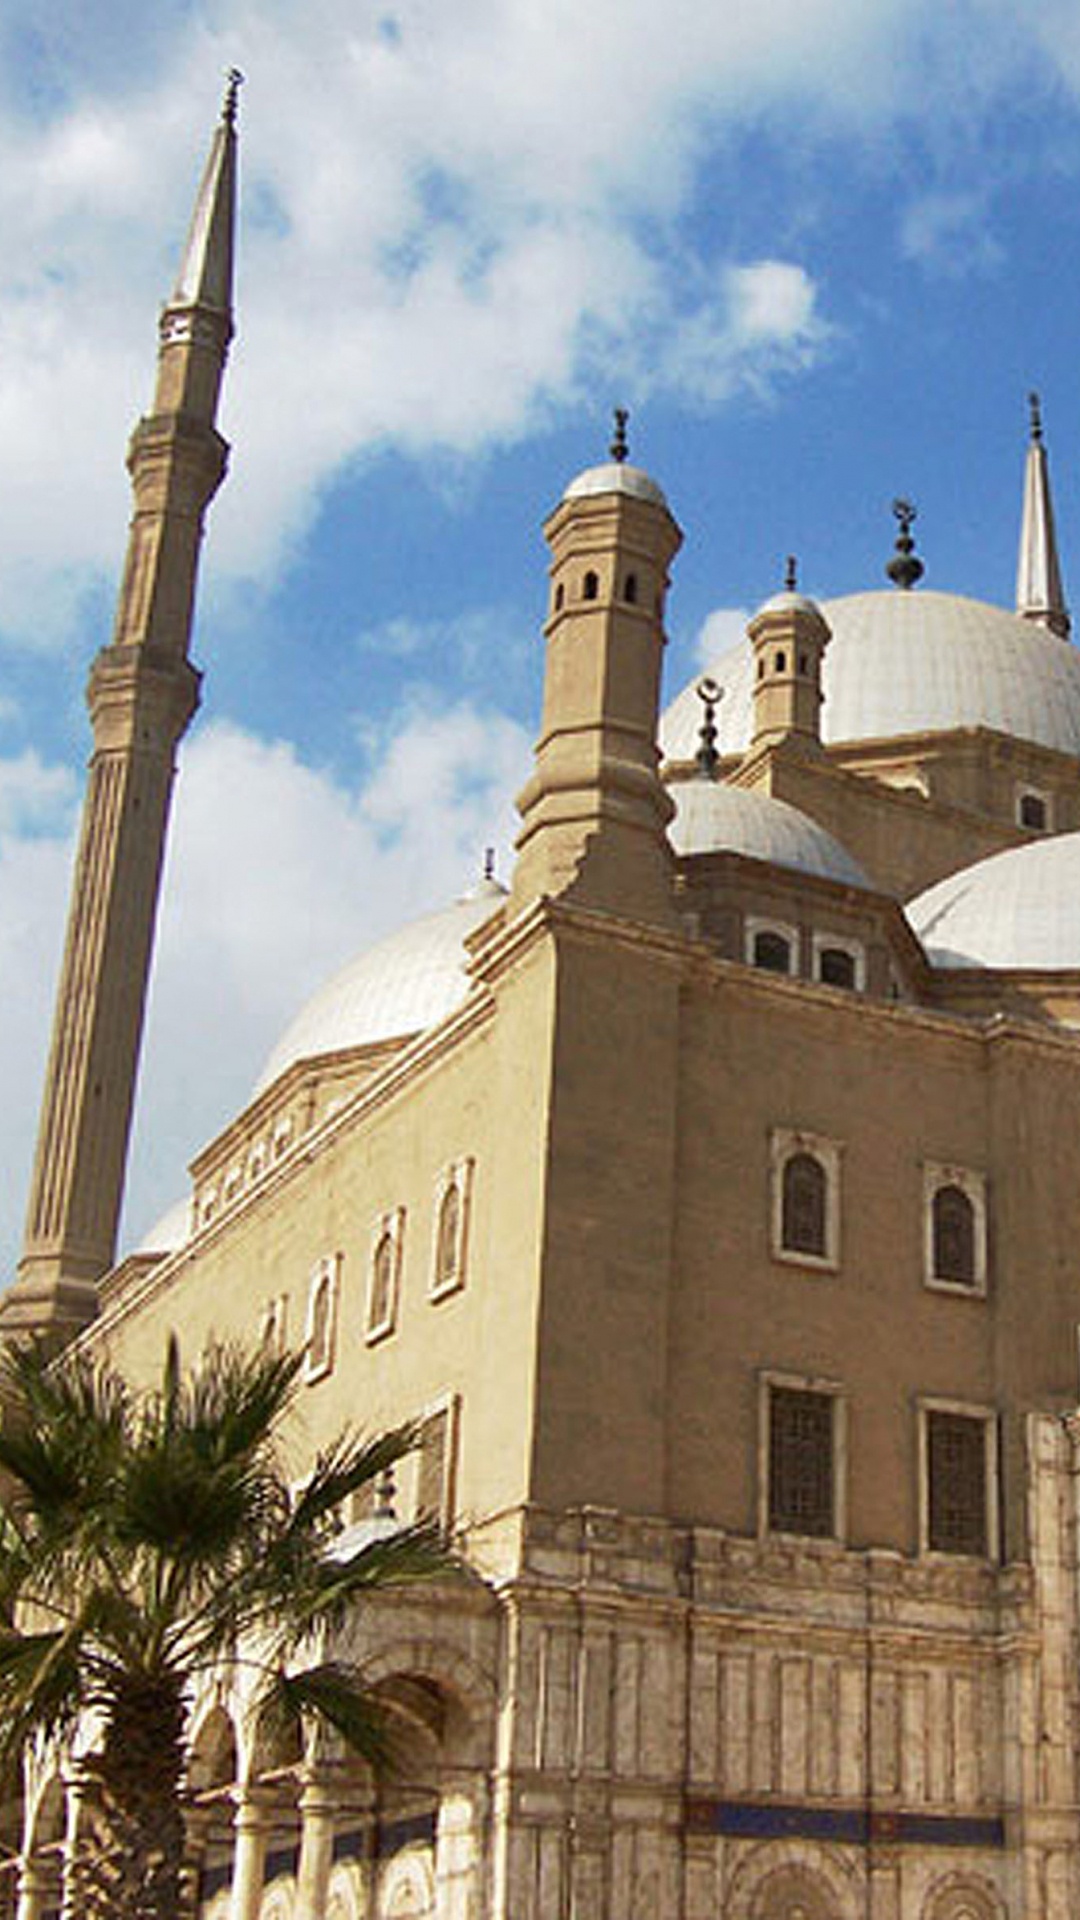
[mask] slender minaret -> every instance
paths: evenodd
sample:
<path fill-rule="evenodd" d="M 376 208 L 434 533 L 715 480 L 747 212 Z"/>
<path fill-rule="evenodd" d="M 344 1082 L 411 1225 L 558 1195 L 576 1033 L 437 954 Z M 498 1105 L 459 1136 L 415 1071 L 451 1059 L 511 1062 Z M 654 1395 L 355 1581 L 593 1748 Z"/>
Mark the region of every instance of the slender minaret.
<path fill-rule="evenodd" d="M 1030 436 L 1025 468 L 1023 508 L 1016 591 L 1016 610 L 1022 617 L 1042 625 L 1062 639 L 1069 639 L 1071 624 L 1064 597 L 1057 546 L 1046 449 L 1044 445 L 1039 395 L 1029 394 Z"/>
<path fill-rule="evenodd" d="M 31 1332 L 64 1339 L 96 1314 L 96 1280 L 113 1264 L 176 747 L 198 704 L 200 676 L 187 658 L 204 511 L 224 475 L 228 450 L 214 423 L 230 337 L 236 185 L 236 106 L 240 75 L 233 71 L 204 174 L 176 286 L 162 313 L 154 410 L 135 427 L 127 457 L 135 503 L 113 639 L 93 661 L 87 692 L 93 745 L 31 1187 L 24 1249 L 16 1283 L 0 1304 L 0 1332 Z"/>

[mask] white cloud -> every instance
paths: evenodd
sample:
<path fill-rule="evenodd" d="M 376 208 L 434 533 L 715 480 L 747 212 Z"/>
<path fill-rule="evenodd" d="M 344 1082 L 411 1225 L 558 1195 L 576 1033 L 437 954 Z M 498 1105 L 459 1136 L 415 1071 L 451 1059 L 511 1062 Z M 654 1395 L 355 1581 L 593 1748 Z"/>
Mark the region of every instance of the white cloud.
<path fill-rule="evenodd" d="M 117 564 L 127 506 L 119 449 L 130 420 L 149 397 L 153 311 L 174 267 L 192 192 L 198 127 L 207 121 L 206 78 L 238 58 L 251 74 L 243 108 L 245 222 L 238 341 L 225 407 L 244 477 L 215 504 L 215 571 L 270 579 L 342 467 L 378 447 L 477 449 L 572 401 L 600 369 L 621 384 L 717 402 L 741 382 L 757 387 L 810 365 L 830 336 L 814 266 L 782 257 L 709 259 L 668 223 L 683 207 L 703 151 L 741 123 L 770 123 L 804 145 L 819 132 L 864 131 L 901 112 L 940 121 L 958 70 L 975 105 L 1049 53 L 1068 70 L 1074 35 L 1063 7 L 1036 30 L 1014 0 L 974 0 L 950 10 L 882 0 L 765 0 L 753 8 L 671 0 L 661 34 L 647 0 L 549 0 L 476 0 L 465 10 L 432 1 L 314 0 L 300 12 L 281 0 L 227 0 L 209 16 L 165 9 L 158 27 L 111 32 L 106 61 L 71 8 L 53 7 L 37 51 L 41 97 L 61 102 L 43 125 L 0 113 L 0 442 L 20 453 L 0 474 L 0 605 L 9 628 L 46 642 L 72 623 L 88 578 Z"/>
<path fill-rule="evenodd" d="M 1004 259 L 1003 249 L 989 228 L 986 195 L 974 192 L 940 192 L 924 196 L 910 204 L 903 213 L 900 230 L 901 249 L 905 256 L 937 272 L 955 278 L 963 277 L 973 270 L 986 271 L 997 267 Z"/>
<path fill-rule="evenodd" d="M 722 656 L 745 639 L 746 626 L 751 615 L 748 609 L 732 607 L 714 609 L 702 624 L 694 645 L 695 660 L 701 669 L 713 669 Z"/>

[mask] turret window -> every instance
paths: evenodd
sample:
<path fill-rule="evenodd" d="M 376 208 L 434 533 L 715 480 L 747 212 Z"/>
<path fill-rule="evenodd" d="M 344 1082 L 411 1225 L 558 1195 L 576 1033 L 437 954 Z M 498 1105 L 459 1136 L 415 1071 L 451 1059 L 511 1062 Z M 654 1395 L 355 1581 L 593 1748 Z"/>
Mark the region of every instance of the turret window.
<path fill-rule="evenodd" d="M 1030 831 L 1045 832 L 1051 829 L 1051 815 L 1050 796 L 1045 792 L 1031 788 L 1020 788 L 1017 793 L 1016 819 L 1019 825 Z"/>
<path fill-rule="evenodd" d="M 633 572 L 626 576 L 624 587 L 624 599 L 629 604 L 636 604 L 638 595 L 637 590 L 637 577 Z"/>
<path fill-rule="evenodd" d="M 924 1168 L 924 1243 L 925 1283 L 932 1288 L 978 1295 L 985 1295 L 987 1283 L 987 1220 L 985 1176 L 972 1170 L 931 1164 Z"/>
<path fill-rule="evenodd" d="M 795 928 L 779 923 L 767 922 L 748 917 L 746 924 L 745 951 L 748 963 L 760 969 L 782 974 L 792 974 L 795 970 L 794 960 L 797 949 L 797 936 Z"/>
<path fill-rule="evenodd" d="M 774 657 L 774 671 L 779 674 L 786 672 L 786 654 L 783 652 L 777 652 Z"/>
<path fill-rule="evenodd" d="M 770 1139 L 770 1235 L 773 1258 L 809 1268 L 835 1270 L 839 1263 L 840 1239 L 840 1145 L 816 1135 L 776 1129 Z"/>
<path fill-rule="evenodd" d="M 560 582 L 555 588 L 554 601 L 554 607 L 557 612 L 563 608 L 565 593 L 564 584 Z"/>
<path fill-rule="evenodd" d="M 583 598 L 588 601 L 596 600 L 599 593 L 599 581 L 597 572 L 590 570 L 585 573 L 583 581 Z"/>
<path fill-rule="evenodd" d="M 814 972 L 816 978 L 824 984 L 849 990 L 862 990 L 865 985 L 865 954 L 861 943 L 828 933 L 820 933 L 813 936 Z"/>

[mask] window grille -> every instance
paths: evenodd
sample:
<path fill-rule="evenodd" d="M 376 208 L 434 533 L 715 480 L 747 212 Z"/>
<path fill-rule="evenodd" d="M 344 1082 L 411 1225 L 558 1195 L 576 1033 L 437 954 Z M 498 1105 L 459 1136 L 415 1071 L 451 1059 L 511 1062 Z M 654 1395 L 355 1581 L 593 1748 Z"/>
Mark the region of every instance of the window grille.
<path fill-rule="evenodd" d="M 928 1409 L 926 1416 L 928 1507 L 927 1543 L 931 1551 L 984 1557 L 989 1552 L 986 1467 L 987 1423 L 982 1417 Z"/>
<path fill-rule="evenodd" d="M 782 1180 L 782 1211 L 781 1244 L 784 1250 L 824 1258 L 827 1254 L 827 1178 L 824 1167 L 813 1155 L 795 1152 L 784 1164 Z"/>
<path fill-rule="evenodd" d="M 834 1395 L 792 1388 L 771 1387 L 769 1392 L 768 1521 L 771 1531 L 830 1538 L 835 1532 L 834 1432 Z"/>
<path fill-rule="evenodd" d="M 968 1194 L 955 1184 L 947 1184 L 936 1189 L 932 1203 L 932 1253 L 934 1278 L 964 1285 L 975 1285 L 977 1278 L 976 1239 L 976 1218 L 974 1205 Z"/>

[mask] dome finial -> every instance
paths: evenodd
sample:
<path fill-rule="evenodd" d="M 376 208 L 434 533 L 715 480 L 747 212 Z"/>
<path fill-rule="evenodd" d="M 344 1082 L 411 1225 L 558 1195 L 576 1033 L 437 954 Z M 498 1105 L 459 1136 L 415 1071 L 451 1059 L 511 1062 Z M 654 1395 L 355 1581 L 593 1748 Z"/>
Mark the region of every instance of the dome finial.
<path fill-rule="evenodd" d="M 495 877 L 495 847 L 487 846 L 484 851 L 483 870 L 483 878 L 485 882 L 492 882 Z"/>
<path fill-rule="evenodd" d="M 243 72 L 234 65 L 227 70 L 225 94 L 222 107 L 221 118 L 224 124 L 234 128 L 236 124 L 239 90 L 245 79 Z"/>
<path fill-rule="evenodd" d="M 1041 444 L 1043 436 L 1040 395 L 1033 390 L 1028 393 L 1028 400 L 1030 420 L 1030 437 L 1033 444 Z"/>
<path fill-rule="evenodd" d="M 699 773 L 707 779 L 716 780 L 720 757 L 716 748 L 717 732 L 715 721 L 716 708 L 723 695 L 723 689 L 709 676 L 705 676 L 696 684 L 696 692 L 703 705 L 703 717 L 700 733 L 700 743 L 695 756 L 695 762 Z"/>
<path fill-rule="evenodd" d="M 788 554 L 786 561 L 784 580 L 784 590 L 793 593 L 797 591 L 798 583 L 798 564 L 796 555 Z"/>
<path fill-rule="evenodd" d="M 612 460 L 620 464 L 627 460 L 629 450 L 626 429 L 629 417 L 629 410 L 623 407 L 616 407 L 613 414 L 614 420 L 614 431 L 609 450 Z"/>
<path fill-rule="evenodd" d="M 892 511 L 899 525 L 899 530 L 895 544 L 896 551 L 886 568 L 887 575 L 899 589 L 910 590 L 924 574 L 924 564 L 915 553 L 911 527 L 917 516 L 917 507 L 908 499 L 899 496 L 892 502 Z"/>

